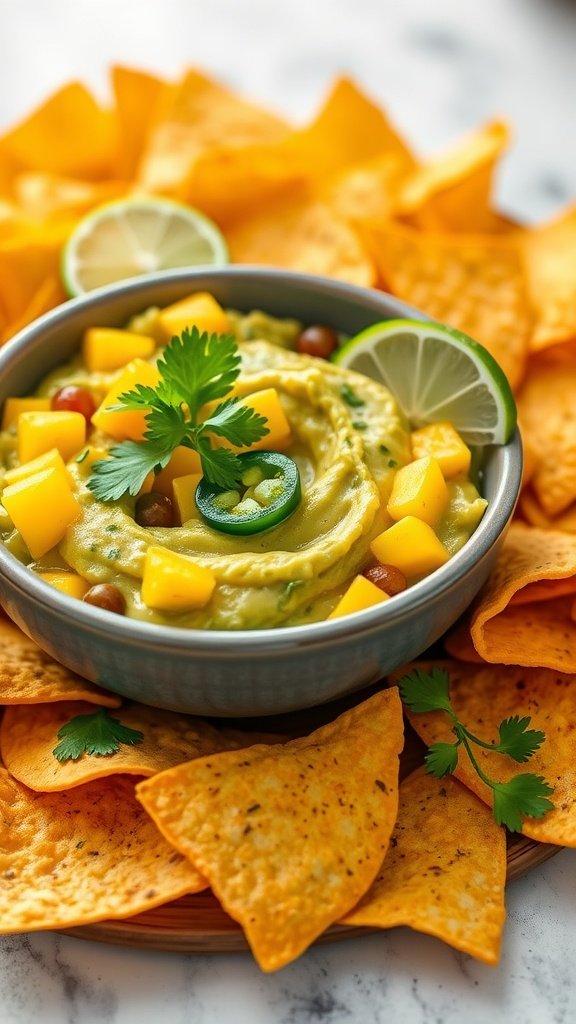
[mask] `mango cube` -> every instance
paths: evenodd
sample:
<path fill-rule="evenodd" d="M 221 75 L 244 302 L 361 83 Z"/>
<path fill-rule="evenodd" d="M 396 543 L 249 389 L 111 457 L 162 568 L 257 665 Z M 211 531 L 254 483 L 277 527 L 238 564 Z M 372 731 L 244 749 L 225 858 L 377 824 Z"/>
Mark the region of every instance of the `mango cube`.
<path fill-rule="evenodd" d="M 185 446 L 178 446 L 174 451 L 166 467 L 158 473 L 153 482 L 152 489 L 170 498 L 173 498 L 173 482 L 176 478 L 191 474 L 201 474 L 202 470 L 200 457 L 197 452 Z"/>
<path fill-rule="evenodd" d="M 1 430 L 5 430 L 18 420 L 21 413 L 47 411 L 51 410 L 51 400 L 48 398 L 29 398 L 11 397 L 6 399 L 3 411 Z"/>
<path fill-rule="evenodd" d="M 90 372 L 101 371 L 111 371 L 122 368 L 136 358 L 147 359 L 153 355 L 156 346 L 153 338 L 133 332 L 113 328 L 93 327 L 86 330 L 83 338 L 82 351 L 85 364 Z"/>
<path fill-rule="evenodd" d="M 387 509 L 392 520 L 399 520 L 407 516 L 414 516 L 431 525 L 438 522 L 448 503 L 448 490 L 440 467 L 434 458 L 427 456 L 409 463 L 398 470 L 395 476 Z"/>
<path fill-rule="evenodd" d="M 155 366 L 141 359 L 135 359 L 125 367 L 124 371 L 117 377 L 101 404 L 92 417 L 93 425 L 116 440 L 120 441 L 128 439 L 142 440 L 146 428 L 146 410 L 111 410 L 112 406 L 116 405 L 121 394 L 134 389 L 137 384 L 147 385 L 155 388 L 160 380 L 159 370 Z"/>
<path fill-rule="evenodd" d="M 84 446 L 86 434 L 86 420 L 81 413 L 68 411 L 24 412 L 19 416 L 17 429 L 18 457 L 21 464 L 32 460 L 54 448 L 58 449 L 65 463 Z"/>
<path fill-rule="evenodd" d="M 2 501 L 13 523 L 34 559 L 38 559 L 61 541 L 69 525 L 80 515 L 81 508 L 71 489 L 69 482 L 58 468 L 52 467 L 7 486 L 3 492 Z"/>
<path fill-rule="evenodd" d="M 231 324 L 228 316 L 211 294 L 204 292 L 198 292 L 163 309 L 158 315 L 158 323 L 166 341 L 169 342 L 173 336 L 181 334 L 185 328 L 197 327 L 200 333 L 204 332 L 222 334 L 231 332 Z"/>
<path fill-rule="evenodd" d="M 230 445 L 224 438 L 214 437 L 212 442 L 215 447 L 226 447 L 236 452 L 251 450 L 264 450 L 281 451 L 288 447 L 292 441 L 292 435 L 291 428 L 280 401 L 276 388 L 267 388 L 247 395 L 242 399 L 241 404 L 248 406 L 267 420 L 266 426 L 268 431 L 261 439 L 251 444 L 249 448 Z"/>
<path fill-rule="evenodd" d="M 450 557 L 448 552 L 429 525 L 420 519 L 413 516 L 407 516 L 377 536 L 371 543 L 371 551 L 380 563 L 394 565 L 409 578 L 421 577 L 443 565 Z"/>
<path fill-rule="evenodd" d="M 55 468 L 59 470 L 64 476 L 67 482 L 69 482 L 69 476 L 63 459 L 58 449 L 52 448 L 47 452 L 32 460 L 6 472 L 4 479 L 6 485 L 16 483 L 46 469 Z"/>
<path fill-rule="evenodd" d="M 150 608 L 167 611 L 181 611 L 203 607 L 209 602 L 216 584 L 216 580 L 211 570 L 199 565 L 188 557 L 158 546 L 150 546 L 146 553 L 141 591 L 142 600 Z"/>
<path fill-rule="evenodd" d="M 55 570 L 38 573 L 40 578 L 58 590 L 67 595 L 81 600 L 90 588 L 90 583 L 78 574 L 64 570 Z"/>
<path fill-rule="evenodd" d="M 173 482 L 173 494 L 179 521 L 181 525 L 191 519 L 200 519 L 200 515 L 195 500 L 195 494 L 199 483 L 202 478 L 202 473 L 192 473 L 176 478 Z"/>
<path fill-rule="evenodd" d="M 332 619 L 341 617 L 379 604 L 390 599 L 387 594 L 362 575 L 357 575 L 328 618 Z"/>
<path fill-rule="evenodd" d="M 412 449 L 414 458 L 419 459 L 426 456 L 431 456 L 437 460 L 445 479 L 461 474 L 467 474 L 470 468 L 471 452 L 450 422 L 442 422 L 432 424 L 412 432 Z"/>

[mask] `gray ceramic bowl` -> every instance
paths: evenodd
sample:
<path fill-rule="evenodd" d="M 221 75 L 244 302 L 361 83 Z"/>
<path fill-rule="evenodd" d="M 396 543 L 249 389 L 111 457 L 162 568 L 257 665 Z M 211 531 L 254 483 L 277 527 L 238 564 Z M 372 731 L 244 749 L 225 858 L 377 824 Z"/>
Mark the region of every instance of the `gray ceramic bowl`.
<path fill-rule="evenodd" d="M 487 451 L 483 488 L 490 506 L 471 540 L 441 569 L 384 605 L 335 620 L 290 628 L 234 632 L 187 630 L 148 624 L 107 613 L 61 594 L 45 584 L 0 546 L 0 601 L 10 616 L 52 656 L 87 678 L 129 698 L 170 709 L 213 716 L 240 716 L 273 714 L 321 704 L 364 686 L 419 654 L 440 637 L 472 601 L 489 574 L 516 502 L 521 476 L 521 445 L 517 433 L 508 445 Z M 381 319 L 408 316 L 427 319 L 390 296 L 324 279 L 261 268 L 234 267 L 220 270 L 181 271 L 141 278 L 93 292 L 53 310 L 20 333 L 0 352 L 0 403 L 8 396 L 28 394 L 48 371 L 67 359 L 77 349 L 83 330 L 91 325 L 120 326 L 132 315 L 153 304 L 166 305 L 197 289 L 210 290 L 223 305 L 246 310 L 259 307 L 276 316 L 294 316 L 306 322 L 325 322 L 351 335 Z"/>

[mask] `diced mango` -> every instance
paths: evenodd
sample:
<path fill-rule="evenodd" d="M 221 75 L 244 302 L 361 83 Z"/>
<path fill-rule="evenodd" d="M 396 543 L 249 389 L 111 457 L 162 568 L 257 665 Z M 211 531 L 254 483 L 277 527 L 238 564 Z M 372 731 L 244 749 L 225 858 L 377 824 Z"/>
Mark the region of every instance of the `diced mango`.
<path fill-rule="evenodd" d="M 99 407 L 93 415 L 92 420 L 93 425 L 118 441 L 129 439 L 136 440 L 142 440 L 144 433 L 147 428 L 145 419 L 146 415 L 146 410 L 110 411 L 112 406 L 116 405 L 121 394 L 134 389 L 137 384 L 147 385 L 155 388 L 160 380 L 159 370 L 155 366 L 141 359 L 134 359 L 116 379 Z"/>
<path fill-rule="evenodd" d="M 152 489 L 170 498 L 173 498 L 173 482 L 176 478 L 191 474 L 202 473 L 201 461 L 198 453 L 184 446 L 178 446 L 174 451 L 167 465 L 155 478 Z"/>
<path fill-rule="evenodd" d="M 204 332 L 221 334 L 231 332 L 231 325 L 229 317 L 211 294 L 204 292 L 198 292 L 163 309 L 158 315 L 158 323 L 166 341 L 170 341 L 173 336 L 180 335 L 185 328 L 197 327 L 200 333 Z"/>
<path fill-rule="evenodd" d="M 114 328 L 92 327 L 85 331 L 82 346 L 82 352 L 85 364 L 90 372 L 103 371 L 111 371 L 122 368 L 136 358 L 147 359 L 154 354 L 156 345 L 154 339 L 148 336 Z"/>
<path fill-rule="evenodd" d="M 67 470 L 63 459 L 58 449 L 52 448 L 47 452 L 32 460 L 6 472 L 4 479 L 6 485 L 16 483 L 30 476 L 49 468 L 55 468 L 62 472 L 67 482 L 70 482 Z"/>
<path fill-rule="evenodd" d="M 396 472 L 388 505 L 387 510 L 392 519 L 399 520 L 407 516 L 414 516 L 431 525 L 438 522 L 448 503 L 448 490 L 440 467 L 434 458 L 427 456 L 404 465 Z"/>
<path fill-rule="evenodd" d="M 407 577 L 411 579 L 425 575 L 444 564 L 449 558 L 449 554 L 430 526 L 420 519 L 413 516 L 407 516 L 377 536 L 371 543 L 371 551 L 380 563 L 396 566 Z"/>
<path fill-rule="evenodd" d="M 24 412 L 19 416 L 17 429 L 18 455 L 20 463 L 26 463 L 56 447 L 65 462 L 78 453 L 85 443 L 86 431 L 86 421 L 82 413 L 67 411 Z"/>
<path fill-rule="evenodd" d="M 216 584 L 216 580 L 211 570 L 195 563 L 191 558 L 158 546 L 150 546 L 146 553 L 141 591 L 142 599 L 147 606 L 158 610 L 177 611 L 203 607 L 209 602 Z"/>
<path fill-rule="evenodd" d="M 38 559 L 56 545 L 63 537 L 68 527 L 80 515 L 81 509 L 67 480 L 59 469 L 52 467 L 6 487 L 2 496 L 2 502 L 33 558 Z"/>
<path fill-rule="evenodd" d="M 55 570 L 38 573 L 40 578 L 58 590 L 67 595 L 81 600 L 90 588 L 90 583 L 78 574 L 64 570 Z"/>
<path fill-rule="evenodd" d="M 461 474 L 467 474 L 470 468 L 471 452 L 450 422 L 433 423 L 412 433 L 412 449 L 414 458 L 419 459 L 426 456 L 433 456 L 438 463 L 446 479 Z"/>
<path fill-rule="evenodd" d="M 200 515 L 195 500 L 195 494 L 199 483 L 202 478 L 202 473 L 193 473 L 173 479 L 173 492 L 178 518 L 181 525 L 191 519 L 199 519 Z"/>
<path fill-rule="evenodd" d="M 224 438 L 214 437 L 212 442 L 215 447 L 226 447 L 238 452 L 249 450 L 263 450 L 282 451 L 292 443 L 292 435 L 291 428 L 275 388 L 267 388 L 250 394 L 244 397 L 241 404 L 248 406 L 267 420 L 266 426 L 268 431 L 262 438 L 249 446 L 249 448 L 230 445 Z"/>
<path fill-rule="evenodd" d="M 365 609 L 389 600 L 389 596 L 364 576 L 358 574 L 352 582 L 328 618 L 333 619 Z"/>
<path fill-rule="evenodd" d="M 78 462 L 83 468 L 87 472 L 92 469 L 95 462 L 100 461 L 109 457 L 109 450 L 103 447 L 91 445 L 89 445 L 84 448 L 83 452 L 79 453 Z"/>
<path fill-rule="evenodd" d="M 4 406 L 1 429 L 5 430 L 18 420 L 21 413 L 28 412 L 34 412 L 49 411 L 51 407 L 51 400 L 48 398 L 28 398 L 12 397 L 6 399 Z"/>

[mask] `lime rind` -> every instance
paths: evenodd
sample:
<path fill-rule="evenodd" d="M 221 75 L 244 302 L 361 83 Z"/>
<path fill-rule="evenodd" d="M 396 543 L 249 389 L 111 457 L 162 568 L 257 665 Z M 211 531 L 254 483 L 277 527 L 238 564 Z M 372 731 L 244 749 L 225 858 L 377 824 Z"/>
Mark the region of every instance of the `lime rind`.
<path fill-rule="evenodd" d="M 406 319 L 385 321 L 372 325 L 347 342 L 333 357 L 334 362 L 384 383 L 394 395 L 413 428 L 436 421 L 449 420 L 466 442 L 473 445 L 504 444 L 510 439 L 516 424 L 516 406 L 507 378 L 493 356 L 480 344 L 458 330 L 440 324 Z"/>

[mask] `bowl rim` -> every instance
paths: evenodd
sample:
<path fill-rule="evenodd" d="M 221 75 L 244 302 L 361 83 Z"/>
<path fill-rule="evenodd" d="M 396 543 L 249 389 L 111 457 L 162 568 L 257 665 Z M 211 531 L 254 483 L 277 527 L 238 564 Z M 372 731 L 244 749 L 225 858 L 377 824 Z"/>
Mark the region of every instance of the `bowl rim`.
<path fill-rule="evenodd" d="M 283 626 L 246 630 L 205 630 L 159 624 L 112 614 L 61 593 L 42 581 L 0 543 L 0 576 L 54 616 L 99 634 L 105 631 L 114 639 L 128 641 L 139 646 L 193 650 L 196 656 L 219 654 L 226 656 L 224 644 L 233 646 L 233 653 L 264 655 L 274 650 L 312 647 L 342 643 L 370 634 L 384 625 L 391 627 L 433 600 L 437 601 L 469 573 L 500 539 L 514 511 L 522 479 L 522 444 L 517 427 L 509 443 L 497 447 L 501 463 L 497 490 L 472 536 L 448 562 L 388 602 L 338 618 L 293 626 Z M 383 291 L 358 286 L 328 278 L 262 266 L 237 266 L 190 268 L 144 275 L 97 289 L 63 303 L 26 326 L 4 345 L 0 353 L 0 376 L 34 341 L 41 348 L 44 331 L 65 323 L 77 312 L 97 307 L 112 299 L 130 295 L 154 286 L 213 278 L 239 280 L 257 278 L 278 284 L 286 281 L 306 291 L 337 295 L 353 300 L 386 319 L 381 304 L 387 303 L 398 309 L 397 317 L 430 321 L 428 316 Z"/>

